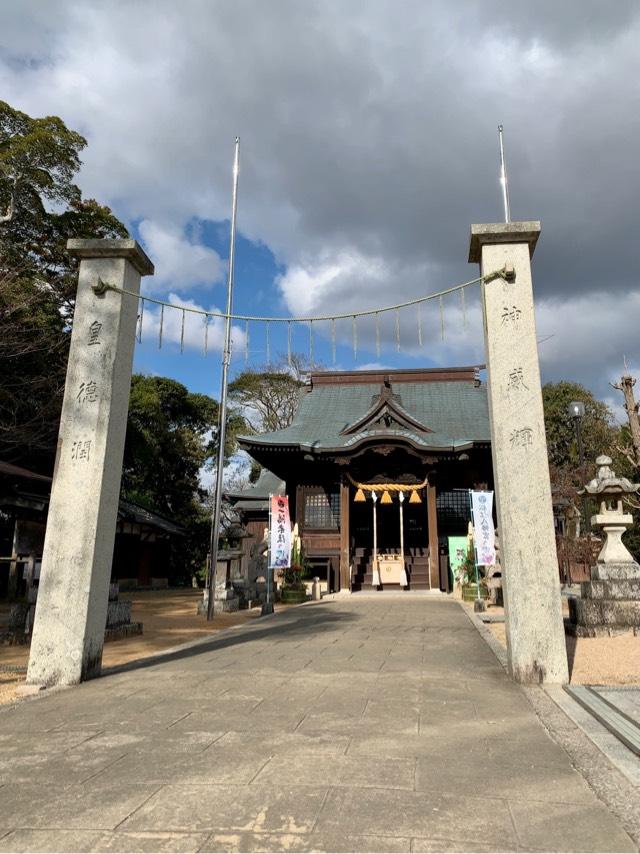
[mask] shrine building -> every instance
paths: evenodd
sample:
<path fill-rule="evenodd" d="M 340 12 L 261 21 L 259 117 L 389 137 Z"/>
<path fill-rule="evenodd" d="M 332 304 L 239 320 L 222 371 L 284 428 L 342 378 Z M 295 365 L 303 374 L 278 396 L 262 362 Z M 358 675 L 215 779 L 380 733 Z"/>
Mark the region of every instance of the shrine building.
<path fill-rule="evenodd" d="M 469 517 L 469 489 L 493 489 L 487 389 L 479 377 L 479 367 L 323 372 L 312 373 L 302 392 L 296 416 L 286 429 L 238 438 L 241 446 L 268 471 L 255 486 L 236 497 L 247 507 L 266 507 L 265 485 L 283 480 L 290 503 L 292 524 L 298 524 L 306 558 L 314 566 L 314 573 L 326 577 L 329 590 L 394 589 L 451 589 L 448 568 L 448 537 L 466 535 Z"/>

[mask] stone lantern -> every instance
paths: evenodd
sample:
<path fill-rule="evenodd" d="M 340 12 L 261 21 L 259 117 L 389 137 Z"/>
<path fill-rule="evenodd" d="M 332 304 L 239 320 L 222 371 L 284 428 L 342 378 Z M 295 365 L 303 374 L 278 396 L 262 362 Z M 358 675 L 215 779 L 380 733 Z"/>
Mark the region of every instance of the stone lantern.
<path fill-rule="evenodd" d="M 627 478 L 617 477 L 611 468 L 612 458 L 603 455 L 597 458 L 597 476 L 587 484 L 581 494 L 592 496 L 600 502 L 599 511 L 590 519 L 593 526 L 602 528 L 605 539 L 595 565 L 591 570 L 591 580 L 581 584 L 581 597 L 570 599 L 570 614 L 573 630 L 580 636 L 610 635 L 623 631 L 640 632 L 640 567 L 623 543 L 621 538 L 626 529 L 633 523 L 633 516 L 623 510 L 623 499 L 640 491 L 640 484 L 631 483 Z"/>

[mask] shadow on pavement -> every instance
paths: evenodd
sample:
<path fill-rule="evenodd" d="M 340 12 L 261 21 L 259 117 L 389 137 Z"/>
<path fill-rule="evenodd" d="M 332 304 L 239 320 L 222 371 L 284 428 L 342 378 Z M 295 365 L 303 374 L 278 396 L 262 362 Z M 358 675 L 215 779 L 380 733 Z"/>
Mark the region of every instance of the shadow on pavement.
<path fill-rule="evenodd" d="M 355 613 L 339 613 L 325 610 L 330 603 L 314 604 L 294 609 L 296 613 L 286 612 L 276 613 L 273 617 L 265 618 L 266 622 L 253 623 L 227 629 L 210 639 L 192 641 L 188 648 L 183 648 L 142 658 L 119 665 L 103 668 L 102 677 L 177 661 L 236 646 L 251 641 L 267 638 L 274 640 L 280 637 L 303 635 L 355 620 L 360 619 Z"/>

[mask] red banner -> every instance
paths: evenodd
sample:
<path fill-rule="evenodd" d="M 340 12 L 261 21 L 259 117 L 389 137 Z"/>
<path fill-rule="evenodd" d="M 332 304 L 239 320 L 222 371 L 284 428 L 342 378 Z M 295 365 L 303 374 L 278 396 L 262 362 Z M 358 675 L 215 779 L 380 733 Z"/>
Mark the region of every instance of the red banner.
<path fill-rule="evenodd" d="M 275 496 L 271 497 L 271 519 L 269 561 L 269 567 L 273 569 L 282 569 L 290 566 L 291 546 L 291 529 L 288 496 Z"/>

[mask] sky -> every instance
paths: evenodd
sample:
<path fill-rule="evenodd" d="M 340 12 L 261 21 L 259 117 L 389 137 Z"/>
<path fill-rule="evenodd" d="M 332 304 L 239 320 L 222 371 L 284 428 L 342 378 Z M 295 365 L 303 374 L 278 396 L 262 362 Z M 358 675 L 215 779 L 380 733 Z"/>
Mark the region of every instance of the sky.
<path fill-rule="evenodd" d="M 640 5 L 636 2 L 455 0 L 187 0 L 15 1 L 0 4 L 0 97 L 33 116 L 55 114 L 88 139 L 78 180 L 84 194 L 111 206 L 155 262 L 156 275 L 142 281 L 143 293 L 177 304 L 219 311 L 225 304 L 234 137 L 241 137 L 234 311 L 265 316 L 319 315 L 376 308 L 425 295 L 476 277 L 478 268 L 467 263 L 470 224 L 502 221 L 496 125 L 504 125 L 513 220 L 542 220 L 542 232 L 533 263 L 537 326 L 543 381 L 576 380 L 616 406 L 622 399 L 608 384 L 622 373 L 625 358 L 632 372 L 640 374 L 640 295 L 636 251 L 640 201 L 639 133 L 640 129 Z M 468 289 L 466 328 L 458 296 L 444 300 L 444 338 L 437 303 L 424 307 L 422 344 L 418 343 L 416 309 L 401 312 L 399 353 L 393 316 L 381 325 L 381 353 L 377 356 L 373 323 L 360 323 L 354 358 L 351 323 L 337 325 L 335 367 L 416 367 L 484 362 L 477 287 Z M 188 315 L 181 354 L 181 313 L 168 309 L 159 350 L 157 309 L 146 306 L 135 369 L 175 377 L 193 389 L 219 397 L 222 324 L 211 323 L 205 356 L 203 318 Z M 267 358 L 265 326 L 235 324 L 232 375 Z M 314 324 L 314 358 L 328 369 L 334 365 L 329 324 Z M 286 326 L 270 325 L 269 350 L 273 359 L 287 350 Z M 293 350 L 309 354 L 309 329 L 293 330 Z"/>

